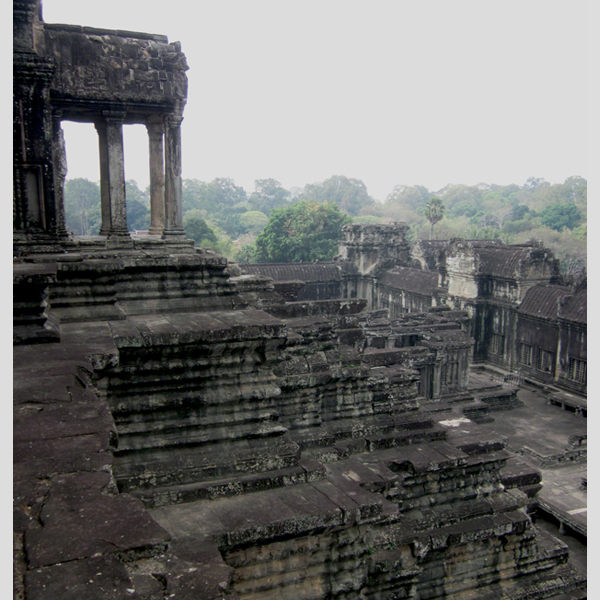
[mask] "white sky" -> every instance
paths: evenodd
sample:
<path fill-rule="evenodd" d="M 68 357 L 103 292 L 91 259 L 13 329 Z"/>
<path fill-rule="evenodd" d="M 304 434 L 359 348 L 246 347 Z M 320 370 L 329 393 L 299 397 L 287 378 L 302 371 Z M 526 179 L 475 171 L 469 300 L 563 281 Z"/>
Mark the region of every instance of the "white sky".
<path fill-rule="evenodd" d="M 217 177 L 230 177 L 251 193 L 255 179 L 273 177 L 288 189 L 340 175 L 362 179 L 373 197 L 383 201 L 396 184 L 423 185 L 434 191 L 449 183 L 523 183 L 531 175 L 555 183 L 575 174 L 586 177 L 586 2 L 582 0 L 362 0 L 170 0 L 161 2 L 136 0 L 43 0 L 44 21 L 166 34 L 170 41 L 180 41 L 189 63 L 189 94 L 183 122 L 183 177 L 209 181 Z M 97 139 L 93 126 L 65 123 L 69 176 L 98 180 Z M 136 180 L 143 189 L 148 183 L 147 135 L 143 126 L 126 126 L 125 130 L 126 178 Z"/>

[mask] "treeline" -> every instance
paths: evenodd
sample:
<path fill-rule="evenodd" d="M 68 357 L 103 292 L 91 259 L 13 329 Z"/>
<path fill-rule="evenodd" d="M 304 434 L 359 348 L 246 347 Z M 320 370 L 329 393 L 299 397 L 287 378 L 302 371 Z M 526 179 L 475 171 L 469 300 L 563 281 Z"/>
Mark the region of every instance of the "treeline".
<path fill-rule="evenodd" d="M 579 274 L 585 270 L 587 259 L 587 181 L 581 177 L 570 177 L 561 184 L 551 184 L 539 178 L 531 177 L 522 187 L 514 184 L 504 186 L 481 183 L 474 186 L 448 184 L 441 190 L 431 192 L 422 186 L 397 186 L 387 197 L 384 203 L 362 210 L 363 217 L 403 221 L 411 225 L 410 234 L 413 239 L 428 239 L 430 226 L 424 214 L 425 206 L 432 197 L 440 197 L 445 207 L 444 217 L 435 227 L 435 239 L 447 239 L 458 237 L 469 239 L 491 239 L 498 238 L 509 244 L 523 243 L 529 239 L 537 239 L 553 250 L 560 260 L 563 273 Z"/>
<path fill-rule="evenodd" d="M 289 190 L 273 179 L 256 180 L 254 190 L 249 194 L 231 179 L 219 177 L 209 183 L 190 178 L 183 181 L 183 223 L 187 236 L 195 240 L 197 245 L 211 248 L 229 258 L 243 262 L 291 262 L 301 260 L 330 260 L 336 254 L 341 228 L 346 222 L 367 223 L 405 222 L 409 224 L 411 240 L 429 239 L 431 228 L 425 207 L 431 198 L 440 198 L 444 206 L 444 217 L 435 224 L 434 237 L 439 240 L 460 237 L 468 239 L 501 239 L 506 243 L 519 243 L 531 239 L 540 239 L 560 257 L 564 273 L 581 273 L 586 265 L 587 213 L 587 181 L 580 177 L 571 177 L 561 184 L 551 184 L 539 178 L 529 178 L 522 187 L 515 184 L 503 186 L 483 183 L 473 186 L 450 184 L 438 191 L 429 191 L 425 186 L 396 186 L 383 203 L 375 201 L 362 181 L 342 176 L 334 176 L 324 181 Z M 77 235 L 97 235 L 100 225 L 100 193 L 98 185 L 85 179 L 71 179 L 65 185 L 65 199 L 68 227 Z M 128 180 L 126 184 L 128 228 L 132 231 L 147 231 L 150 222 L 149 193 L 139 189 L 135 181 Z"/>

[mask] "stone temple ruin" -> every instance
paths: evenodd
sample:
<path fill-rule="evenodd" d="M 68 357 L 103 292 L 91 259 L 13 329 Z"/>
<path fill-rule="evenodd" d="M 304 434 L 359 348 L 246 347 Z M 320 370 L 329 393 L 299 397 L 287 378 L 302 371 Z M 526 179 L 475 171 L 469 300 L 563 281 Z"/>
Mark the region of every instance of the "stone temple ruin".
<path fill-rule="evenodd" d="M 557 261 L 540 245 L 506 246 L 496 242 L 463 241 L 406 243 L 406 225 L 346 226 L 335 263 L 306 265 L 237 265 L 186 240 L 181 223 L 181 121 L 186 98 L 186 62 L 180 47 L 163 36 L 43 23 L 39 0 L 14 0 L 14 598 L 32 599 L 319 599 L 488 599 L 585 598 L 585 577 L 571 562 L 568 546 L 534 521 L 542 508 L 568 530 L 585 535 L 578 509 L 568 511 L 542 497 L 541 466 L 585 459 L 586 373 L 586 289 L 556 285 Z M 66 230 L 62 192 L 66 168 L 61 120 L 92 121 L 98 130 L 103 226 L 97 238 L 75 238 Z M 550 456 L 532 447 L 516 455 L 493 427 L 495 416 L 521 410 L 519 383 L 539 388 L 552 413 L 579 424 L 567 447 Z M 126 226 L 122 123 L 145 123 L 149 132 L 152 222 L 148 236 L 129 236 Z"/>

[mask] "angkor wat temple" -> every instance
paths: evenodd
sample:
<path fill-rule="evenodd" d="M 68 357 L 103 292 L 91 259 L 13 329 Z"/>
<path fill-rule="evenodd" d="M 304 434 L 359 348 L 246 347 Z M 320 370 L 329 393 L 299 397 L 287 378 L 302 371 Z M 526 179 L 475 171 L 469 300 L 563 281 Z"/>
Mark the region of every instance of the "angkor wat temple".
<path fill-rule="evenodd" d="M 185 239 L 181 207 L 181 125 L 187 93 L 186 61 L 179 44 L 159 35 L 43 23 L 40 0 L 13 0 L 14 20 L 14 252 L 13 269 L 14 327 L 14 597 L 28 599 L 383 599 L 585 599 L 586 578 L 570 559 L 569 546 L 536 522 L 540 511 L 560 522 L 560 530 L 586 536 L 585 508 L 567 509 L 543 494 L 541 471 L 549 465 L 584 464 L 586 448 L 586 286 L 558 286 L 558 261 L 539 243 L 509 247 L 497 241 L 436 240 L 409 246 L 406 225 L 346 226 L 333 263 L 238 265 Z M 102 221 L 100 236 L 77 239 L 66 229 L 63 196 L 66 162 L 61 121 L 93 122 L 98 130 Z M 152 225 L 147 236 L 127 232 L 122 124 L 145 123 L 149 135 Z M 533 441 L 517 451 L 498 426 L 502 415 L 519 414 L 527 392 L 564 428 L 553 454 Z"/>

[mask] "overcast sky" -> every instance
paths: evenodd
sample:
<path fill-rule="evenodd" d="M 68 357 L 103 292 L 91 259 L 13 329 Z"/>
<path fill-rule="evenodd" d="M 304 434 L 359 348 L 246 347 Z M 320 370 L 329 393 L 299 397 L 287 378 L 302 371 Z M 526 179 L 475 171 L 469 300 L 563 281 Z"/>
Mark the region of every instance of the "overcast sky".
<path fill-rule="evenodd" d="M 255 179 L 276 178 L 287 189 L 341 174 L 363 180 L 372 196 L 383 201 L 397 184 L 424 185 L 434 192 L 449 183 L 524 183 L 531 175 L 555 183 L 574 175 L 586 176 L 586 3 L 582 0 L 362 0 L 194 0 L 100 0 L 43 0 L 44 21 L 166 34 L 171 42 L 180 41 L 189 63 L 189 93 L 183 121 L 183 177 L 206 181 L 228 176 L 251 193 Z M 92 125 L 64 123 L 70 177 L 99 180 L 97 135 Z M 148 185 L 147 135 L 143 126 L 125 126 L 126 179 L 135 179 L 142 188 Z"/>

